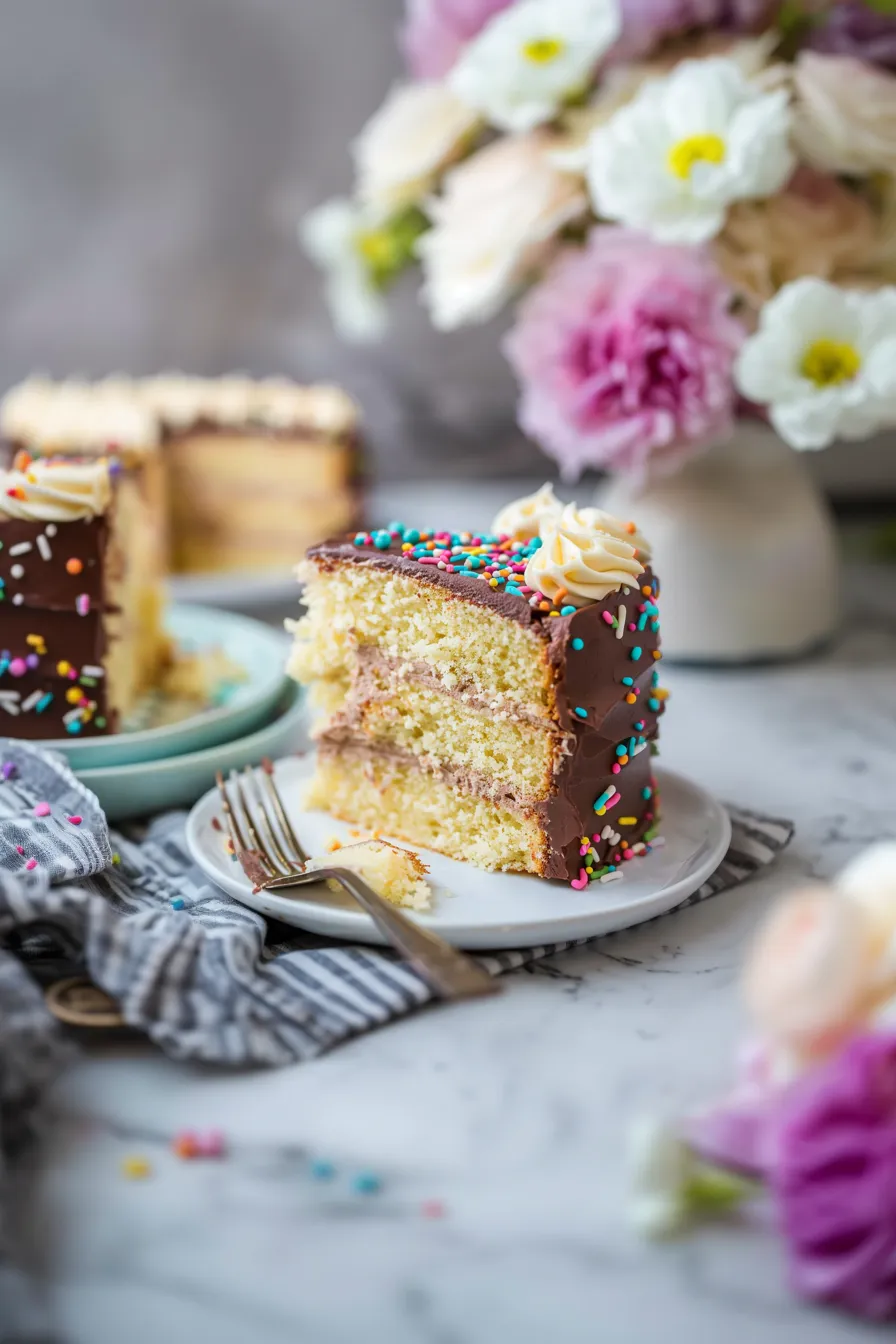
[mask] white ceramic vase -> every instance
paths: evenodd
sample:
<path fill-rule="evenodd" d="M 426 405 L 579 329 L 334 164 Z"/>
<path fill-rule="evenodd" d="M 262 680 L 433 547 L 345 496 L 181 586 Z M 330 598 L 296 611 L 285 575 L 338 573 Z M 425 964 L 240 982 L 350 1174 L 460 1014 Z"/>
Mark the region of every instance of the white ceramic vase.
<path fill-rule="evenodd" d="M 821 644 L 835 631 L 839 616 L 839 551 L 830 512 L 801 455 L 791 450 L 765 425 L 743 419 L 731 439 L 686 464 L 677 474 L 636 488 L 620 477 L 600 490 L 597 503 L 618 516 L 634 519 L 653 547 L 655 567 L 660 580 L 663 654 L 680 662 L 733 663 L 801 656 Z"/>

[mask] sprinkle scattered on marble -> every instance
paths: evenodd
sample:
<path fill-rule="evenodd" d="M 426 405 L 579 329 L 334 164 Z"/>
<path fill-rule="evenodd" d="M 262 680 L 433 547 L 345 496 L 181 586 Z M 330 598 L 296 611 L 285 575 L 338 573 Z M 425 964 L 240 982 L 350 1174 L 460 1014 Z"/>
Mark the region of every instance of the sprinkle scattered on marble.
<path fill-rule="evenodd" d="M 121 1165 L 122 1174 L 129 1180 L 142 1180 L 148 1178 L 152 1172 L 151 1164 L 147 1158 L 137 1155 L 131 1155 L 123 1159 Z"/>
<path fill-rule="evenodd" d="M 355 1193 L 366 1195 L 378 1193 L 382 1188 L 382 1181 L 380 1177 L 374 1173 L 369 1171 L 363 1171 L 355 1175 L 351 1182 L 352 1188 Z"/>

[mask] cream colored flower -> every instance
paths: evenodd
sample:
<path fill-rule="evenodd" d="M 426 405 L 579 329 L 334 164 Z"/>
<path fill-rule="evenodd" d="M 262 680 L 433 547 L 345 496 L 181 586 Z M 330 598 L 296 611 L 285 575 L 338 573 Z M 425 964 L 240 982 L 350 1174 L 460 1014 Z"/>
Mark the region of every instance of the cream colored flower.
<path fill-rule="evenodd" d="M 538 535 L 543 522 L 558 519 L 563 509 L 563 504 L 555 497 L 551 483 L 545 483 L 537 492 L 513 501 L 504 507 L 495 517 L 492 524 L 492 532 L 498 535 L 505 535 L 520 540 L 528 541 Z"/>
<path fill-rule="evenodd" d="M 542 543 L 528 561 L 525 572 L 525 583 L 552 601 L 579 607 L 598 601 L 624 587 L 632 587 L 644 568 L 636 556 L 635 546 L 595 527 L 564 526 L 562 521 L 547 521 L 542 524 L 540 531 Z"/>
<path fill-rule="evenodd" d="M 863 910 L 870 923 L 879 961 L 874 983 L 886 992 L 896 991 L 896 841 L 884 841 L 871 846 L 855 858 L 843 871 L 837 879 L 837 889 Z"/>
<path fill-rule="evenodd" d="M 560 229 L 585 211 L 588 205 L 580 181 L 557 169 L 550 161 L 551 137 L 542 132 L 500 139 L 447 173 L 442 194 L 426 206 L 434 225 L 417 243 L 425 277 L 423 295 L 436 328 L 447 330 L 492 318 L 532 271 L 547 261 Z"/>
<path fill-rule="evenodd" d="M 759 330 L 745 341 L 735 364 L 735 383 L 745 397 L 767 407 L 774 427 L 790 445 L 800 450 L 824 448 L 838 438 L 858 440 L 896 422 L 896 288 L 884 288 L 869 294 L 845 291 L 815 278 L 803 278 L 785 286 L 761 311 Z"/>
<path fill-rule="evenodd" d="M 617 38 L 622 26 L 618 0 L 521 0 L 497 13 L 464 50 L 449 76 L 449 84 L 466 104 L 479 110 L 493 125 L 507 131 L 527 131 L 552 119 L 560 105 L 587 88 L 598 62 Z"/>
<path fill-rule="evenodd" d="M 802 52 L 793 68 L 793 83 L 795 94 L 794 139 L 800 155 L 814 165 L 826 170 L 856 176 L 866 176 L 877 173 L 896 174 L 896 76 L 854 58 Z"/>
<path fill-rule="evenodd" d="M 754 945 L 744 972 L 744 989 L 747 1005 L 765 1038 L 800 1061 L 829 1054 L 868 1014 L 873 996 L 872 986 L 877 953 L 872 929 L 860 906 L 830 888 L 821 884 L 792 893 L 770 913 Z"/>
<path fill-rule="evenodd" d="M 668 76 L 647 82 L 632 101 L 591 134 L 588 150 L 588 180 L 595 212 L 601 216 L 644 231 L 661 242 L 693 244 L 707 241 L 721 231 L 728 208 L 737 200 L 768 197 L 778 192 L 793 171 L 794 159 L 789 144 L 790 120 L 787 91 L 758 92 L 730 57 L 681 62 Z"/>
<path fill-rule="evenodd" d="M 353 149 L 357 173 L 357 188 L 360 199 L 375 208 L 390 211 L 418 202 L 433 185 L 439 172 L 460 153 L 478 122 L 477 114 L 464 105 L 450 89 L 438 82 L 396 84 L 383 104 L 367 123 L 354 143 Z"/>
<path fill-rule="evenodd" d="M 867 200 L 831 177 L 802 168 L 781 194 L 759 202 L 738 202 L 729 211 L 725 226 L 713 245 L 715 261 L 740 298 L 755 312 L 784 285 L 807 274 L 835 282 L 848 282 L 862 276 L 879 245 L 880 229 Z"/>

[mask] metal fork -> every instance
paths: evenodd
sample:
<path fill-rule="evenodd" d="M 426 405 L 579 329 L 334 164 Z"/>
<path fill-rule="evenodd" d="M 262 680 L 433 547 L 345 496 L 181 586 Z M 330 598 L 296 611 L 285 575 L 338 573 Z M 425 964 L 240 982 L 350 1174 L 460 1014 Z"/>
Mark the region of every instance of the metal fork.
<path fill-rule="evenodd" d="M 277 790 L 272 762 L 265 757 L 260 772 L 247 765 L 241 775 L 231 769 L 229 790 L 220 771 L 215 774 L 226 824 L 239 863 L 256 890 L 279 892 L 334 878 L 371 917 L 395 949 L 413 966 L 436 994 L 443 999 L 457 999 L 499 992 L 500 985 L 476 962 L 412 920 L 378 894 L 357 873 L 335 866 L 303 871 L 309 857 L 295 833 Z"/>

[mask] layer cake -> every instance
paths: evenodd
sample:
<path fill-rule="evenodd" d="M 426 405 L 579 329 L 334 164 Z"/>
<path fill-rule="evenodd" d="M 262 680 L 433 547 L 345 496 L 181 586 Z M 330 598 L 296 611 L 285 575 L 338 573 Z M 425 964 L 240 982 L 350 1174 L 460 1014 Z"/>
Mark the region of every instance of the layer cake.
<path fill-rule="evenodd" d="M 385 530 L 341 537 L 312 547 L 299 571 L 308 613 L 295 624 L 290 673 L 309 687 L 317 715 L 317 767 L 308 802 L 361 826 L 491 868 L 568 879 L 576 885 L 616 879 L 623 862 L 648 848 L 659 815 L 650 757 L 666 695 L 658 686 L 659 635 L 658 582 L 649 566 L 650 548 L 634 527 L 593 509 L 562 508 L 547 489 L 502 511 L 493 534 L 481 536 L 391 525 Z"/>
<path fill-rule="evenodd" d="M 44 739 L 73 735 L 93 736 L 114 731 L 145 690 L 156 684 L 170 652 L 161 621 L 160 575 L 149 563 L 139 495 L 123 470 L 103 457 L 79 462 L 69 458 L 31 460 L 20 454 L 12 470 L 0 473 L 0 728 L 13 736 Z"/>

